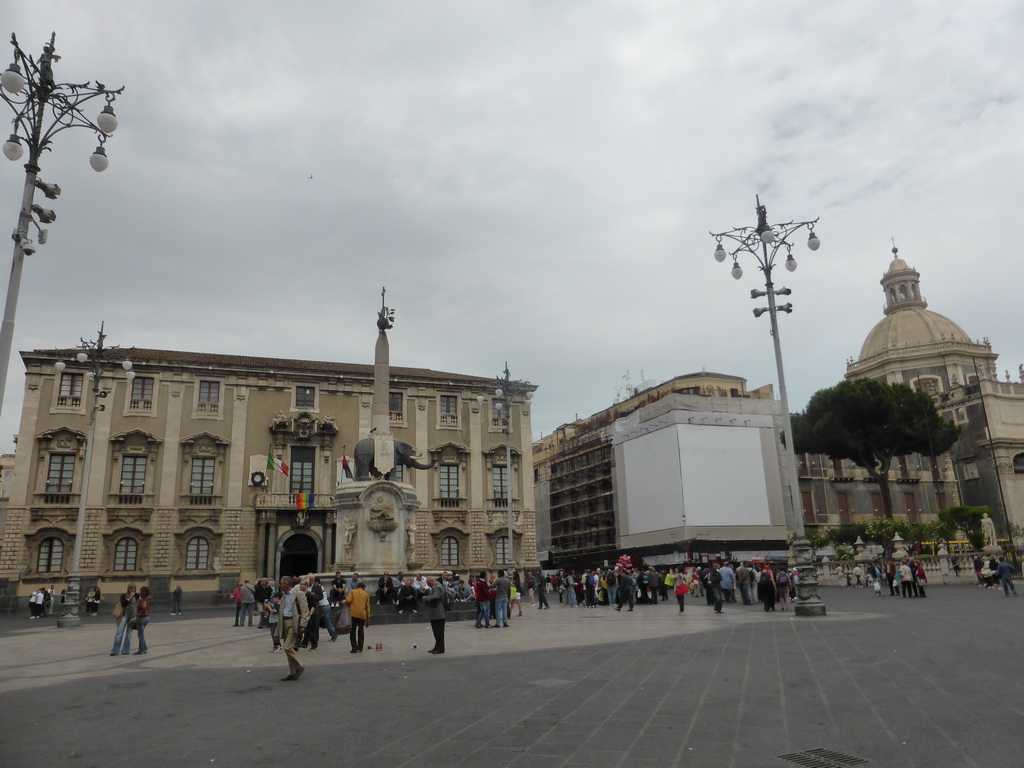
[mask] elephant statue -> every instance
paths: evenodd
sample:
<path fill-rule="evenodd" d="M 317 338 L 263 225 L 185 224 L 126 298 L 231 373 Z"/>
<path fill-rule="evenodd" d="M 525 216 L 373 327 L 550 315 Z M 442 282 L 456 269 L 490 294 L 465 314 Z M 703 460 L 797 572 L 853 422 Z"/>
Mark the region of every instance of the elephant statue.
<path fill-rule="evenodd" d="M 355 448 L 355 481 L 364 481 L 380 478 L 381 474 L 374 465 L 375 450 L 373 438 L 365 438 L 358 441 Z M 413 446 L 403 441 L 393 440 L 394 459 L 395 465 L 401 465 L 412 469 L 429 470 L 438 462 L 434 458 L 424 465 L 415 459 Z M 390 480 L 390 472 L 384 475 L 384 480 Z"/>

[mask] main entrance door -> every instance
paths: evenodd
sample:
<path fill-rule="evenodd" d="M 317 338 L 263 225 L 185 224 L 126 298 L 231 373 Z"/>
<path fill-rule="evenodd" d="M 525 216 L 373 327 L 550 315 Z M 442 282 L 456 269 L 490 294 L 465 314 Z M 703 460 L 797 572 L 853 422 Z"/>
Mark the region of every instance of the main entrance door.
<path fill-rule="evenodd" d="M 299 576 L 318 571 L 319 563 L 317 542 L 307 534 L 298 533 L 289 537 L 282 543 L 280 557 L 280 566 L 278 576 Z"/>

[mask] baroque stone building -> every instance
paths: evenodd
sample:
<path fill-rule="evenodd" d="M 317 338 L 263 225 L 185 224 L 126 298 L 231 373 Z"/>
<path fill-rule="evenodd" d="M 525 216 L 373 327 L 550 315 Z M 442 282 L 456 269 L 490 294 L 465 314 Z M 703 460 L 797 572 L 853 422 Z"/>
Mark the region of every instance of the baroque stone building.
<path fill-rule="evenodd" d="M 892 383 L 903 383 L 932 395 L 940 412 L 963 428 L 961 438 L 947 455 L 939 458 L 937 467 L 923 467 L 926 476 L 941 477 L 956 487 L 935 502 L 939 509 L 948 504 L 986 505 L 995 510 L 997 523 L 1024 525 L 1024 365 L 1018 367 L 1016 382 L 1007 369 L 1004 382 L 999 380 L 996 355 L 987 337 L 975 342 L 957 323 L 929 309 L 920 285 L 920 273 L 906 264 L 893 247 L 893 258 L 881 281 L 886 300 L 883 319 L 868 333 L 857 360 L 848 362 L 846 378 L 873 378 Z"/>
<path fill-rule="evenodd" d="M 83 590 L 96 583 L 106 592 L 121 591 L 128 582 L 147 583 L 161 596 L 180 584 L 188 601 L 209 601 L 232 590 L 239 579 L 314 571 L 331 572 L 344 565 L 344 535 L 331 499 L 347 478 L 343 462 L 370 428 L 374 366 L 144 349 L 131 349 L 134 380 L 116 366 L 101 378 L 100 388 L 107 393 L 98 412 L 92 454 L 81 562 Z M 504 423 L 491 406 L 494 379 L 422 369 L 391 367 L 387 411 L 395 438 L 409 443 L 433 468 L 422 472 L 398 466 L 392 480 L 410 485 L 420 503 L 410 537 L 408 566 L 424 570 L 487 568 L 506 561 L 509 502 L 513 510 L 513 550 L 519 565 L 536 566 L 532 458 L 529 401 L 514 401 L 510 416 L 511 467 L 506 466 Z M 60 583 L 70 570 L 85 460 L 85 447 L 92 386 L 72 349 L 24 352 L 25 397 L 0 549 L 0 594 L 8 608 L 41 584 Z M 289 475 L 267 469 L 269 453 L 289 466 Z"/>

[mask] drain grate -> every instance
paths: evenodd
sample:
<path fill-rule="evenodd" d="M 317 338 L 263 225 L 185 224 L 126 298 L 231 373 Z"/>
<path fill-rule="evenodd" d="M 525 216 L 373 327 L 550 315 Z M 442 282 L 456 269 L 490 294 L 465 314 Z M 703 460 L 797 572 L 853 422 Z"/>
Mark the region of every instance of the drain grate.
<path fill-rule="evenodd" d="M 867 760 L 850 755 L 826 749 L 813 749 L 801 752 L 782 755 L 778 756 L 779 758 L 796 764 L 805 768 L 842 768 L 867 764 Z"/>

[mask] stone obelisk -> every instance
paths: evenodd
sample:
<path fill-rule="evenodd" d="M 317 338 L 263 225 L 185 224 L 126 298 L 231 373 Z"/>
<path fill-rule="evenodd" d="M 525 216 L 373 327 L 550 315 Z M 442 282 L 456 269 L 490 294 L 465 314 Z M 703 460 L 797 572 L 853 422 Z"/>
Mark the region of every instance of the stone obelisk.
<path fill-rule="evenodd" d="M 370 434 L 374 442 L 374 463 L 379 473 L 385 475 L 394 468 L 394 446 L 390 428 L 389 406 L 390 354 L 387 332 L 394 324 L 394 310 L 385 307 L 386 289 L 382 289 L 382 306 L 377 318 L 378 336 L 375 347 L 373 394 L 371 409 L 371 425 Z"/>

